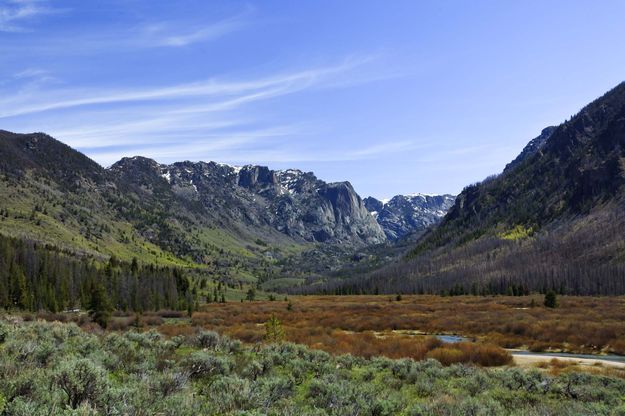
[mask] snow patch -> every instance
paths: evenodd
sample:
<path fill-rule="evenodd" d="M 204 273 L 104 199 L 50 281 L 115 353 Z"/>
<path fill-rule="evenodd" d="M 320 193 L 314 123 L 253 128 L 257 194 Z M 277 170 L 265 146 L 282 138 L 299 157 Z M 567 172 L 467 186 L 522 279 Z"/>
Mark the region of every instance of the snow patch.
<path fill-rule="evenodd" d="M 411 193 L 413 194 L 408 194 L 405 196 L 412 197 L 423 197 L 421 198 L 430 197 L 435 197 L 444 196 L 440 194 L 418 193 Z M 451 198 L 448 196 L 446 196 L 446 198 Z"/>
<path fill-rule="evenodd" d="M 235 174 L 237 174 L 241 171 L 243 167 L 241 166 L 231 165 L 226 163 L 216 162 L 214 162 L 218 165 L 224 167 L 228 167 L 232 169 L 233 170 Z"/>
<path fill-rule="evenodd" d="M 162 177 L 167 180 L 168 183 L 171 183 L 171 173 L 168 171 L 167 171 L 163 174 L 161 174 L 161 178 Z"/>

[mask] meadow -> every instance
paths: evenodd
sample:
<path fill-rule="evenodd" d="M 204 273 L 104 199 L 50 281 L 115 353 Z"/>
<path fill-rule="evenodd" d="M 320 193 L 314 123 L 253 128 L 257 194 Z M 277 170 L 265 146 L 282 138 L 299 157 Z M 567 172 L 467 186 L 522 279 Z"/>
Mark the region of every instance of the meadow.
<path fill-rule="evenodd" d="M 192 325 L 214 330 L 249 343 L 261 342 L 264 332 L 264 324 L 274 313 L 284 326 L 287 340 L 331 352 L 348 353 L 364 356 L 384 355 L 393 358 L 409 357 L 422 360 L 432 349 L 450 347 L 424 335 L 441 334 L 459 334 L 477 342 L 483 350 L 481 355 L 496 354 L 497 347 L 527 349 L 533 351 L 554 351 L 625 354 L 625 297 L 558 297 L 558 308 L 546 308 L 540 295 L 518 297 L 506 296 L 485 297 L 469 296 L 446 297 L 436 296 L 399 296 L 364 296 L 303 296 L 273 301 L 243 302 L 204 305 L 192 318 Z M 162 329 L 175 333 L 176 327 L 166 327 Z M 481 364 L 490 365 L 485 359 Z"/>
<path fill-rule="evenodd" d="M 81 327 L 73 323 L 25 321 L 20 317 L 4 315 L 0 322 L 0 414 L 13 416 L 180 415 L 299 415 L 303 416 L 344 415 L 382 416 L 387 415 L 580 415 L 625 415 L 625 379 L 574 372 L 564 372 L 556 376 L 541 371 L 504 367 L 487 369 L 465 364 L 443 365 L 435 360 L 390 359 L 383 357 L 366 358 L 349 355 L 337 355 L 291 343 L 279 342 L 249 346 L 215 332 L 195 329 L 187 335 L 166 336 L 154 330 L 103 331 L 86 323 Z"/>

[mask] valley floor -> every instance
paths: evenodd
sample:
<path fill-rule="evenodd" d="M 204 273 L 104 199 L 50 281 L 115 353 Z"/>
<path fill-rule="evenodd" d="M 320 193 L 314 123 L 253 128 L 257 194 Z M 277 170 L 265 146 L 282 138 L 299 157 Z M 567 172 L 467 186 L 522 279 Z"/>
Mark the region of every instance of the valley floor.
<path fill-rule="evenodd" d="M 350 355 L 334 355 L 290 343 L 264 344 L 251 347 L 211 331 L 196 330 L 186 335 L 167 337 L 153 330 L 102 331 L 85 324 L 83 330 L 74 323 L 25 321 L 19 317 L 3 316 L 0 324 L 0 414 L 26 416 L 71 415 L 257 415 L 390 415 L 621 415 L 625 410 L 625 380 L 617 377 L 566 371 L 557 374 L 507 367 L 488 369 L 462 364 L 444 366 L 435 360 L 392 359 L 377 357 L 368 359 Z"/>
<path fill-rule="evenodd" d="M 543 307 L 543 296 L 536 295 L 520 297 L 502 296 L 485 297 L 471 296 L 444 297 L 432 296 L 392 296 L 312 296 L 290 297 L 288 301 L 268 301 L 206 305 L 193 315 L 192 324 L 221 332 L 250 343 L 261 341 L 264 334 L 263 324 L 273 313 L 282 321 L 288 340 L 333 352 L 349 353 L 366 356 L 385 355 L 395 358 L 410 357 L 419 359 L 418 351 L 404 350 L 400 348 L 427 341 L 425 335 L 456 334 L 483 345 L 491 345 L 508 349 L 525 349 L 533 352 L 560 351 L 573 353 L 612 354 L 625 355 L 625 297 L 558 297 L 558 308 Z M 388 346 L 396 343 L 394 351 Z"/>

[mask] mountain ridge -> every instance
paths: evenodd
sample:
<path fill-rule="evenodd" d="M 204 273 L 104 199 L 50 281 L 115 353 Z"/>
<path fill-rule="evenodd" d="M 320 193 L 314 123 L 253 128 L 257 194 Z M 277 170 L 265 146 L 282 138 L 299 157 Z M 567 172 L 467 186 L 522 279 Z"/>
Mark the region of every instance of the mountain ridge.
<path fill-rule="evenodd" d="M 216 202 L 229 203 L 228 211 L 250 224 L 268 225 L 292 237 L 311 242 L 353 242 L 358 245 L 377 244 L 383 242 L 383 234 L 375 222 L 369 219 L 362 201 L 349 182 L 327 183 L 319 179 L 311 172 L 303 172 L 296 169 L 272 170 L 265 166 L 251 165 L 236 167 L 214 162 L 177 162 L 170 164 L 161 164 L 145 157 L 123 158 L 111 166 L 110 170 L 124 177 L 127 169 L 134 177 L 140 172 L 141 182 L 150 183 L 160 179 L 172 186 L 172 191 L 180 197 L 198 201 L 210 209 L 217 209 Z M 153 173 L 151 178 L 145 177 L 147 171 Z M 233 194 L 237 200 L 227 200 Z M 240 205 L 244 199 L 248 205 Z M 134 166 L 138 160 L 139 166 Z"/>
<path fill-rule="evenodd" d="M 522 150 L 518 157 L 499 174 L 465 187 L 441 222 L 424 233 L 403 260 L 383 267 L 363 277 L 330 283 L 320 290 L 328 293 L 388 293 L 489 294 L 519 294 L 552 290 L 562 294 L 585 295 L 612 295 L 625 293 L 625 173 L 625 81 L 593 101 L 564 123 L 545 129 Z"/>
<path fill-rule="evenodd" d="M 126 157 L 106 168 L 74 149 L 43 133 L 22 134 L 0 131 L 0 194 L 4 195 L 0 208 L 0 232 L 10 237 L 40 242 L 77 255 L 104 260 L 113 257 L 129 262 L 135 257 L 146 263 L 205 268 L 209 275 L 218 275 L 226 281 L 257 282 L 259 286 L 270 280 L 285 278 L 293 285 L 323 268 L 302 254 L 322 245 L 337 247 L 335 251 L 324 249 L 324 255 L 336 268 L 351 261 L 351 253 L 362 248 L 387 242 L 384 233 L 349 182 L 325 183 L 312 173 L 293 169 L 274 171 L 265 166 L 250 165 L 236 167 L 214 162 L 177 162 L 165 165 L 141 156 Z"/>
<path fill-rule="evenodd" d="M 414 233 L 421 232 L 440 221 L 453 204 L 455 197 L 449 194 L 435 195 L 415 193 L 403 195 L 397 195 L 387 200 L 379 200 L 373 197 L 363 199 L 366 207 L 380 225 L 390 241 L 396 241 Z"/>

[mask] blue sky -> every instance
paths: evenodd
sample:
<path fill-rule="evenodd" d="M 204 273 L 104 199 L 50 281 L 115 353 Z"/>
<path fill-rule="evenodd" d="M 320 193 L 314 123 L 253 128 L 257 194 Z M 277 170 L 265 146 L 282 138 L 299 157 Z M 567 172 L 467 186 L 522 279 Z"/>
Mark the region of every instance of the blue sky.
<path fill-rule="evenodd" d="M 212 160 L 234 164 L 266 164 L 273 168 L 298 168 L 312 171 L 327 181 L 349 180 L 362 196 L 386 197 L 401 193 L 457 193 L 466 185 L 500 171 L 543 127 L 561 122 L 624 79 L 625 2 L 621 1 L 286 1 L 90 1 L 0 0 L 0 128 L 20 132 L 43 131 L 82 151 L 106 167 L 124 156 L 143 155 L 165 163 L 182 160 Z"/>

